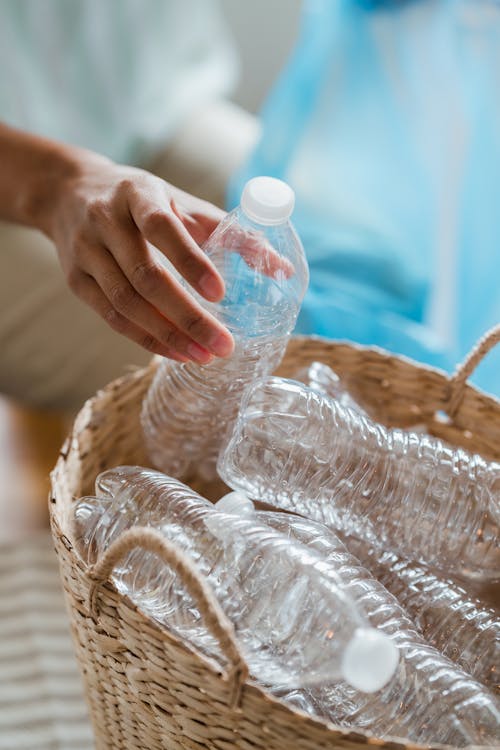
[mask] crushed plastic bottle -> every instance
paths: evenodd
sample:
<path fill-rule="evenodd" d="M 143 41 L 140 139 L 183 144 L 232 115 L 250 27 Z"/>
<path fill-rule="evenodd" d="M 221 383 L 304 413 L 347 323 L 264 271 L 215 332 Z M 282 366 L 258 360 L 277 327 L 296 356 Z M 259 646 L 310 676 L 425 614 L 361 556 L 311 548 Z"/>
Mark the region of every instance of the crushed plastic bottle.
<path fill-rule="evenodd" d="M 365 411 L 355 399 L 351 395 L 335 371 L 323 362 L 314 361 L 307 366 L 300 368 L 294 375 L 293 379 L 303 383 L 308 387 L 321 393 L 335 400 L 343 406 L 354 410 L 362 414 L 366 415 Z"/>
<path fill-rule="evenodd" d="M 223 609 L 236 628 L 239 642 L 252 674 L 261 684 L 268 685 L 276 681 L 294 687 L 344 680 L 364 692 L 375 692 L 388 682 L 397 666 L 398 652 L 387 636 L 370 627 L 338 582 L 322 576 L 322 562 L 318 555 L 257 522 L 215 510 L 212 504 L 178 481 L 156 472 L 138 467 L 119 467 L 100 476 L 96 491 L 107 493 L 97 520 L 88 518 L 90 533 L 86 534 L 82 521 L 92 504 L 88 497 L 83 500 L 83 511 L 76 505 L 79 530 L 76 541 L 80 553 L 92 563 L 121 532 L 135 524 L 156 526 L 168 538 L 187 552 L 212 587 Z M 207 631 L 194 603 L 184 602 L 182 590 L 171 573 L 150 553 L 135 549 L 115 571 L 114 580 L 119 590 L 130 597 L 145 613 L 171 628 L 210 655 L 217 655 L 217 645 Z"/>
<path fill-rule="evenodd" d="M 320 554 L 325 564 L 324 573 L 336 578 L 366 615 L 371 625 L 391 638 L 398 648 L 401 659 L 394 677 L 382 690 L 372 695 L 363 694 L 342 683 L 303 690 L 289 690 L 276 685 L 273 690 L 280 698 L 303 710 L 344 726 L 359 726 L 378 736 L 403 736 L 415 742 L 451 744 L 457 746 L 495 744 L 500 730 L 500 705 L 496 697 L 426 642 L 397 600 L 348 550 L 339 537 L 324 525 L 293 514 L 255 510 L 252 502 L 243 493 L 231 492 L 216 503 L 215 507 L 227 512 L 244 514 L 248 519 L 253 514 L 258 521 L 287 536 L 291 542 L 298 542 Z M 478 647 L 475 641 L 469 644 L 471 648 Z M 464 639 L 471 634 L 461 631 Z"/>
<path fill-rule="evenodd" d="M 438 575 L 422 564 L 401 557 L 390 551 L 375 547 L 353 537 L 344 537 L 343 541 L 349 549 L 374 576 L 396 597 L 427 641 L 492 690 L 500 690 L 500 619 L 496 612 L 470 596 L 457 582 Z"/>
<path fill-rule="evenodd" d="M 499 522 L 500 518 L 500 464 L 449 446 L 430 436 L 385 427 L 298 382 L 268 376 L 247 390 L 231 437 L 218 459 L 219 474 L 230 487 L 244 492 L 251 497 L 300 514 L 357 537 L 457 575 L 478 580 L 496 580 L 500 578 Z"/>
<path fill-rule="evenodd" d="M 369 418 L 370 414 L 351 394 L 347 385 L 332 368 L 322 362 L 314 361 L 308 366 L 302 367 L 293 374 L 292 379 L 303 383 L 308 387 L 333 399 L 338 402 L 343 406 L 351 409 Z M 401 429 L 416 433 L 423 434 L 427 432 L 427 425 L 423 422 L 411 424 L 412 425 Z"/>
<path fill-rule="evenodd" d="M 489 688 L 495 690 L 500 690 L 500 618 L 493 608 L 472 595 L 453 579 L 441 576 L 424 565 L 402 557 L 393 552 L 369 544 L 352 536 L 343 536 L 343 540 L 347 547 L 378 580 L 396 597 L 428 642 Z M 295 373 L 294 378 L 307 386 L 336 400 L 342 405 L 368 415 L 352 397 L 345 382 L 327 365 L 321 362 L 313 362 Z M 413 426 L 411 431 L 426 432 L 425 425 Z"/>
<path fill-rule="evenodd" d="M 209 479 L 215 477 L 217 456 L 228 429 L 235 419 L 244 388 L 256 378 L 272 372 L 280 362 L 293 329 L 308 282 L 308 269 L 302 245 L 289 219 L 294 205 L 294 192 L 282 181 L 267 177 L 258 177 L 249 181 L 244 188 L 240 206 L 227 215 L 206 242 L 204 250 L 224 278 L 226 289 L 225 298 L 219 303 L 210 303 L 198 296 L 201 304 L 229 329 L 235 341 L 235 350 L 229 359 L 217 359 L 206 365 L 162 361 L 144 400 L 141 417 L 142 427 L 149 456 L 155 466 L 170 475 L 180 478 L 194 468 L 202 476 Z"/>

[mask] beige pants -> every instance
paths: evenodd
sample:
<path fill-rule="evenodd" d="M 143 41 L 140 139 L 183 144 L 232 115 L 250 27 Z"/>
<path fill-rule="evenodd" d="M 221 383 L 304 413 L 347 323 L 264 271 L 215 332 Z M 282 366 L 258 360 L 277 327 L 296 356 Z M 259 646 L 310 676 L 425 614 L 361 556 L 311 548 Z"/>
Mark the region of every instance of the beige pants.
<path fill-rule="evenodd" d="M 126 371 L 127 366 L 145 364 L 151 356 L 130 341 L 114 333 L 95 313 L 76 298 L 67 287 L 52 243 L 39 232 L 7 223 L 0 223 L 0 391 L 37 406 L 75 409 L 100 387 Z M 221 101 L 199 112 L 187 123 L 153 164 L 152 170 L 168 181 L 185 190 L 222 206 L 227 182 L 230 176 L 246 157 L 258 136 L 258 126 L 254 118 L 233 105 Z"/>

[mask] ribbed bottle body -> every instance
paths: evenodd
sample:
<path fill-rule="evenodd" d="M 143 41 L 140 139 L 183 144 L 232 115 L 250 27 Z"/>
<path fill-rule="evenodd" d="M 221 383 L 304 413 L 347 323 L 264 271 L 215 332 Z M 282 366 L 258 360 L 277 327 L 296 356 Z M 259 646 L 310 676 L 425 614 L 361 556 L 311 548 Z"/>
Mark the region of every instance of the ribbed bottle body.
<path fill-rule="evenodd" d="M 126 529 L 136 524 L 153 526 L 187 553 L 212 587 L 223 609 L 236 628 L 238 639 L 253 675 L 262 684 L 279 683 L 298 686 L 341 679 L 344 652 L 355 632 L 370 627 L 337 581 L 323 578 L 321 558 L 301 545 L 291 544 L 288 538 L 264 525 L 215 510 L 212 504 L 178 481 L 155 472 L 133 466 L 104 473 L 98 480 L 98 490 L 106 488 L 108 496 L 103 499 L 104 510 L 96 523 L 92 523 L 93 532 L 87 540 L 87 558 L 91 563 Z M 207 630 L 194 601 L 182 599 L 183 591 L 174 574 L 151 553 L 136 549 L 114 571 L 114 580 L 119 590 L 128 596 L 146 613 L 192 642 L 211 656 L 219 656 L 217 645 Z"/>
<path fill-rule="evenodd" d="M 439 575 L 423 565 L 403 558 L 390 551 L 375 547 L 353 537 L 347 537 L 343 540 L 349 549 L 386 588 L 395 596 L 427 641 L 469 673 L 492 690 L 500 689 L 500 620 L 497 613 L 471 597 L 457 582 Z"/>
<path fill-rule="evenodd" d="M 302 245 L 290 222 L 267 226 L 251 221 L 239 207 L 225 218 L 206 242 L 204 250 L 223 278 L 226 292 L 224 298 L 218 303 L 209 302 L 190 289 L 199 303 L 232 333 L 235 344 L 234 353 L 228 359 L 217 359 L 206 365 L 163 361 L 143 402 L 141 421 L 147 451 L 154 466 L 170 475 L 181 478 L 193 468 L 206 479 L 215 478 L 217 456 L 229 428 L 235 419 L 243 391 L 255 379 L 272 373 L 280 362 L 295 324 L 308 281 L 308 270 Z"/>
<path fill-rule="evenodd" d="M 499 707 L 492 695 L 425 642 L 391 594 L 367 572 L 333 532 L 321 525 L 294 515 L 258 512 L 253 519 L 219 512 L 207 501 L 177 481 L 141 467 L 118 467 L 99 476 L 95 485 L 101 499 L 83 499 L 80 518 L 91 531 L 86 540 L 92 562 L 123 530 L 136 523 L 155 526 L 190 555 L 214 590 L 226 614 L 235 625 L 238 639 L 255 679 L 284 700 L 313 714 L 347 727 L 363 728 L 379 736 L 399 736 L 422 742 L 440 742 L 458 745 L 494 743 L 499 729 Z M 115 571 L 114 580 L 119 590 L 132 598 L 141 609 L 215 659 L 223 659 L 194 602 L 171 571 L 153 555 L 137 549 Z M 353 687 L 342 676 L 342 660 L 353 632 L 371 625 L 393 641 L 401 657 L 395 673 L 380 690 L 370 694 Z M 93 503 L 99 520 L 88 518 Z"/>
<path fill-rule="evenodd" d="M 428 435 L 387 428 L 323 395 L 296 382 L 269 377 L 257 384 L 246 396 L 231 438 L 219 460 L 219 473 L 229 486 L 245 492 L 248 496 L 303 515 L 405 555 L 476 580 L 496 580 L 500 575 L 500 556 L 498 519 L 500 504 L 500 465 L 444 444 Z"/>
<path fill-rule="evenodd" d="M 344 683 L 301 690 L 287 691 L 278 687 L 275 691 L 279 697 L 302 709 L 347 727 L 355 726 L 366 729 L 377 736 L 401 736 L 416 742 L 443 743 L 460 747 L 472 744 L 495 744 L 500 730 L 500 704 L 497 697 L 426 642 L 396 598 L 350 553 L 341 539 L 323 525 L 293 515 L 266 511 L 257 513 L 259 520 L 320 554 L 325 562 L 324 573 L 337 578 L 372 625 L 390 637 L 400 650 L 400 664 L 391 681 L 377 693 L 366 695 Z"/>
<path fill-rule="evenodd" d="M 261 338 L 237 341 L 231 359 L 218 359 L 205 366 L 192 363 L 177 363 L 167 360 L 161 362 L 143 403 L 141 414 L 141 422 L 148 454 L 155 467 L 174 477 L 182 477 L 195 467 L 200 475 L 207 479 L 215 477 L 217 457 L 228 431 L 234 423 L 245 387 L 254 380 L 275 370 L 284 353 L 289 337 L 268 340 Z"/>

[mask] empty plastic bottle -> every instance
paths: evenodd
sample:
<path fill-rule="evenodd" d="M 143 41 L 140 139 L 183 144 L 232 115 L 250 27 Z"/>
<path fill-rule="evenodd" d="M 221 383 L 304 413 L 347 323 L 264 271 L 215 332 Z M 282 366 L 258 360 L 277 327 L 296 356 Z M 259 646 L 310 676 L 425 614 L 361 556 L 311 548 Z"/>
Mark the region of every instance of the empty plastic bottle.
<path fill-rule="evenodd" d="M 308 387 L 334 399 L 339 402 L 342 406 L 350 408 L 362 414 L 366 415 L 365 411 L 351 395 L 335 371 L 323 362 L 313 361 L 310 365 L 300 368 L 294 375 L 293 379 L 303 383 Z"/>
<path fill-rule="evenodd" d="M 250 180 L 245 186 L 240 205 L 221 222 L 203 247 L 225 281 L 226 293 L 222 302 L 215 304 L 199 298 L 200 303 L 229 329 L 235 341 L 235 350 L 230 358 L 214 360 L 208 365 L 162 361 L 144 401 L 141 419 L 147 450 L 154 465 L 171 476 L 182 477 L 195 466 L 197 472 L 206 478 L 215 477 L 217 456 L 222 442 L 236 415 L 244 387 L 256 378 L 272 372 L 280 362 L 293 329 L 308 282 L 308 269 L 302 245 L 289 220 L 294 204 L 294 194 L 289 186 L 275 178 L 260 177 Z"/>
<path fill-rule="evenodd" d="M 430 436 L 385 427 L 298 382 L 276 378 L 265 378 L 248 389 L 230 440 L 219 458 L 218 472 L 230 487 L 244 492 L 251 497 L 306 516 L 358 537 L 461 576 L 484 580 L 500 579 L 499 521 L 500 517 L 500 464 L 449 446 Z"/>
<path fill-rule="evenodd" d="M 98 520 L 88 522 L 92 530 L 85 540 L 91 562 L 126 528 L 136 523 L 154 526 L 188 553 L 211 585 L 223 609 L 235 626 L 239 642 L 252 674 L 263 684 L 281 683 L 294 687 L 343 679 L 360 690 L 374 692 L 387 683 L 397 666 L 398 652 L 388 637 L 371 628 L 337 581 L 323 576 L 321 557 L 299 544 L 293 544 L 284 536 L 255 521 L 218 511 L 206 500 L 178 481 L 156 472 L 135 467 L 122 467 L 100 476 L 97 491 L 104 487 L 114 499 L 106 498 Z M 194 603 L 183 599 L 183 593 L 174 576 L 155 556 L 142 550 L 134 550 L 113 574 L 116 585 L 150 616 L 167 625 L 210 654 L 217 653 L 216 644 L 205 628 Z M 91 504 L 85 497 L 83 503 L 87 514 Z M 80 550 L 84 538 L 80 532 Z"/>
<path fill-rule="evenodd" d="M 319 553 L 325 563 L 324 574 L 335 576 L 365 614 L 372 626 L 389 636 L 398 647 L 401 659 L 394 677 L 382 690 L 373 695 L 362 694 L 345 684 L 291 691 L 275 685 L 273 690 L 280 698 L 310 713 L 319 715 L 343 726 L 359 726 L 379 736 L 403 736 L 415 742 L 451 744 L 457 746 L 494 743 L 500 730 L 500 708 L 498 699 L 480 684 L 453 664 L 425 641 L 395 597 L 351 554 L 338 536 L 322 524 L 288 513 L 256 512 L 250 500 L 239 492 L 231 492 L 214 506 L 227 512 L 244 514 L 250 519 L 252 512 L 258 521 L 285 535 L 293 542 L 298 542 Z M 487 643 L 483 643 L 477 654 L 483 653 L 483 667 Z M 478 646 L 477 639 L 469 644 L 472 649 Z M 462 630 L 462 637 L 467 638 L 470 634 Z"/>
<path fill-rule="evenodd" d="M 493 690 L 500 689 L 500 619 L 494 608 L 468 592 L 454 580 L 440 576 L 421 563 L 406 559 L 388 550 L 375 546 L 351 536 L 342 538 L 348 548 L 389 591 L 393 593 L 428 641 L 478 680 Z M 303 367 L 294 374 L 294 379 L 336 400 L 342 405 L 367 415 L 349 393 L 347 386 L 329 366 L 321 362 L 312 362 L 309 366 Z M 426 432 L 425 425 L 412 425 L 411 431 Z"/>
<path fill-rule="evenodd" d="M 345 382 L 338 376 L 336 372 L 323 362 L 313 361 L 310 365 L 299 369 L 296 373 L 293 374 L 293 379 L 303 383 L 307 386 L 339 402 L 342 406 L 350 408 L 359 413 L 370 418 L 369 414 L 351 394 Z M 409 431 L 422 434 L 427 432 L 427 427 L 425 423 L 418 423 L 405 428 L 405 431 Z"/>
<path fill-rule="evenodd" d="M 72 532 L 74 541 L 77 549 L 82 558 L 88 562 L 95 562 L 96 556 L 90 546 L 97 527 L 104 513 L 109 506 L 110 502 L 110 498 L 91 496 L 86 496 L 80 498 L 74 507 Z"/>
<path fill-rule="evenodd" d="M 437 575 L 424 565 L 403 558 L 390 551 L 375 547 L 353 537 L 344 537 L 343 540 L 348 548 L 375 577 L 396 597 L 427 641 L 485 685 L 494 690 L 500 689 L 500 620 L 497 613 L 471 597 L 457 582 Z"/>

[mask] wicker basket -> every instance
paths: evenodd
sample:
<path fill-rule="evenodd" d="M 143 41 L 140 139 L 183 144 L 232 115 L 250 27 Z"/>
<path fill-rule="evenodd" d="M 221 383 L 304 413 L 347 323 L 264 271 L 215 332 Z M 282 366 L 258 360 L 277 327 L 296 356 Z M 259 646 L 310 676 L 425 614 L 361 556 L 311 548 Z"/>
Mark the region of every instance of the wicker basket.
<path fill-rule="evenodd" d="M 193 565 L 182 553 L 153 530 L 133 529 L 126 532 L 90 570 L 80 561 L 72 547 L 70 531 L 73 499 L 92 492 L 96 473 L 119 464 L 147 464 L 142 450 L 139 417 L 140 403 L 157 367 L 153 361 L 149 367 L 113 382 L 83 406 L 52 474 L 51 521 L 76 649 L 83 676 L 98 748 L 160 750 L 207 748 L 222 750 L 322 750 L 328 748 L 356 748 L 367 745 L 397 748 L 406 744 L 379 740 L 360 732 L 340 730 L 290 709 L 248 681 L 247 670 L 237 646 L 231 626 Z M 378 350 L 312 338 L 293 338 L 278 374 L 289 376 L 299 367 L 318 359 L 327 363 L 344 378 L 352 392 L 382 423 L 398 425 L 427 424 L 429 432 L 492 458 L 500 459 L 500 403 L 466 384 L 467 377 L 488 349 L 500 339 L 500 327 L 488 334 L 451 379 L 446 374 Z M 108 580 L 114 564 L 135 545 L 154 549 L 174 568 L 197 601 L 207 625 L 218 639 L 227 662 L 224 670 L 143 615 L 126 597 L 120 596 Z M 206 486 L 193 477 L 191 485 L 213 499 L 221 495 L 222 486 Z"/>

